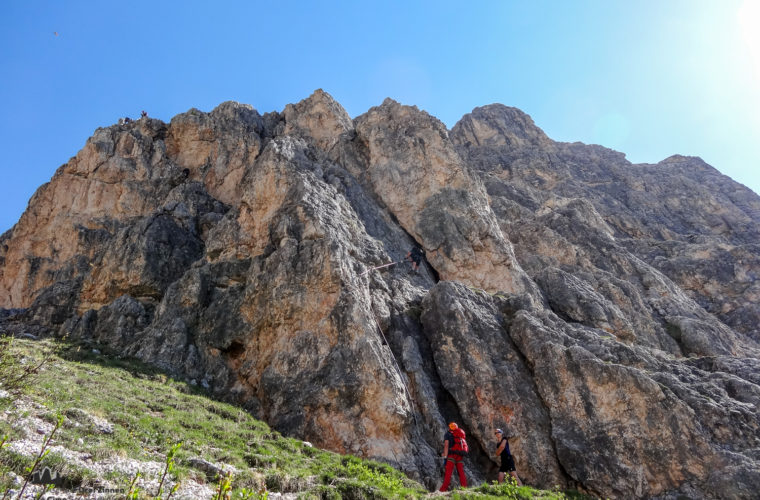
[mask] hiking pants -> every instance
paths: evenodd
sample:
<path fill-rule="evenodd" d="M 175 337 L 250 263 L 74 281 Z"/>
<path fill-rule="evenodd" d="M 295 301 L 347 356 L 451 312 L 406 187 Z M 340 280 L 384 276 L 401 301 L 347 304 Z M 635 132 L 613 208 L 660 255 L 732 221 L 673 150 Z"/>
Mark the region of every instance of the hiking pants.
<path fill-rule="evenodd" d="M 443 483 L 440 489 L 441 493 L 448 490 L 455 465 L 456 465 L 458 475 L 461 487 L 467 487 L 467 481 L 464 472 L 463 461 L 463 457 L 449 455 L 446 460 L 446 463 Z"/>

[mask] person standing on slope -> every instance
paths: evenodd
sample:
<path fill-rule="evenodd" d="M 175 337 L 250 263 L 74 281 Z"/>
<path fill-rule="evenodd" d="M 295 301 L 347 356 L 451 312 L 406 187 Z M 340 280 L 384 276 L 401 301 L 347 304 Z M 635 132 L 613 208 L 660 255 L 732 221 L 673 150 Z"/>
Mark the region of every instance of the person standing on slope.
<path fill-rule="evenodd" d="M 522 483 L 517 474 L 515 464 L 509 448 L 508 440 L 504 435 L 502 429 L 496 429 L 495 433 L 498 440 L 498 445 L 494 455 L 495 456 L 501 456 L 501 465 L 498 474 L 498 483 L 502 483 L 504 481 L 506 473 L 508 473 L 515 479 L 518 486 L 522 486 Z"/>
<path fill-rule="evenodd" d="M 456 466 L 460 484 L 462 488 L 468 487 L 463 465 L 463 457 L 468 451 L 464 432 L 456 423 L 452 422 L 449 425 L 449 431 L 445 433 L 444 442 L 444 449 L 442 455 L 446 460 L 443 484 L 440 489 L 441 493 L 447 491 L 451 481 L 451 477 L 455 466 Z"/>

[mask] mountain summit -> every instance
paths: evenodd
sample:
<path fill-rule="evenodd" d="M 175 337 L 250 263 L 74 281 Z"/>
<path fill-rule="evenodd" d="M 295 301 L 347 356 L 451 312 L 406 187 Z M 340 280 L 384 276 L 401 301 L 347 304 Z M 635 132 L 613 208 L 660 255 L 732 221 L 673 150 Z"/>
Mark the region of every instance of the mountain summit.
<path fill-rule="evenodd" d="M 440 475 L 440 455 L 446 422 L 455 421 L 466 430 L 471 449 L 465 467 L 476 482 L 496 476 L 494 428 L 506 426 L 519 474 L 532 486 L 573 486 L 609 498 L 752 498 L 760 488 L 760 197 L 695 157 L 674 156 L 655 165 L 629 163 L 623 154 L 599 146 L 551 141 L 524 112 L 498 104 L 476 108 L 450 130 L 432 115 L 389 99 L 353 120 L 329 94 L 319 90 L 305 100 L 263 116 L 250 106 L 226 101 L 208 114 L 194 109 L 165 122 L 148 118 L 96 130 L 83 149 L 35 193 L 21 219 L 0 241 L 0 332 L 63 336 L 91 341 L 197 381 L 288 435 L 334 451 L 384 460 L 433 488 Z M 403 258 L 415 246 L 426 254 L 416 274 Z"/>

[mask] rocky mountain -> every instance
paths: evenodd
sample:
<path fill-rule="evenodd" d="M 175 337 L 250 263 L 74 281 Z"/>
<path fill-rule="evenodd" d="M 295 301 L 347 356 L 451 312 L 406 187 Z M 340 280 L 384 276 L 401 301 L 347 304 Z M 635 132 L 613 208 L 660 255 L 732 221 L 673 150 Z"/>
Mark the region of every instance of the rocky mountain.
<path fill-rule="evenodd" d="M 0 331 L 27 332 L 90 340 L 193 379 L 284 432 L 330 450 L 381 459 L 434 487 L 440 476 L 440 453 L 446 421 L 455 420 L 468 432 L 471 450 L 466 469 L 477 481 L 495 476 L 493 428 L 506 426 L 520 475 L 532 485 L 570 487 L 613 498 L 753 498 L 760 486 L 760 197 L 695 157 L 674 156 L 654 165 L 629 163 L 623 154 L 598 146 L 553 142 L 522 111 L 496 104 L 475 109 L 450 130 L 426 112 L 388 100 L 353 120 L 325 91 L 278 112 L 261 115 L 249 106 L 227 101 L 208 114 L 193 109 L 166 122 L 150 119 L 98 129 L 82 150 L 37 191 L 19 222 L 0 239 Z M 415 244 L 427 255 L 418 275 L 400 261 Z"/>

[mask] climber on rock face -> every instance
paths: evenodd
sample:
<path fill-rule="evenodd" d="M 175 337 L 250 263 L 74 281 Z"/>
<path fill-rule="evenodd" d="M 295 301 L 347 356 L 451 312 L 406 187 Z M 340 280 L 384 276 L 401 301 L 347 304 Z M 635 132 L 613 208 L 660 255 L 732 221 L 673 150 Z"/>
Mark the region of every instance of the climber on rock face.
<path fill-rule="evenodd" d="M 495 434 L 498 440 L 498 446 L 493 456 L 501 456 L 501 463 L 498 474 L 498 482 L 501 483 L 504 481 L 506 473 L 508 473 L 515 479 L 518 486 L 522 486 L 522 483 L 517 474 L 514 460 L 511 454 L 508 442 L 508 438 L 505 437 L 502 429 L 496 429 Z"/>
<path fill-rule="evenodd" d="M 416 273 L 418 272 L 419 266 L 423 256 L 424 256 L 424 252 L 420 247 L 414 246 L 407 254 L 405 257 L 406 260 L 412 262 L 412 271 Z"/>
<path fill-rule="evenodd" d="M 463 458 L 468 452 L 464 431 L 455 423 L 451 422 L 444 438 L 444 450 L 441 456 L 446 459 L 446 463 L 443 483 L 439 491 L 444 492 L 448 490 L 455 465 L 456 466 L 461 488 L 467 488 L 467 482 L 463 465 Z"/>

